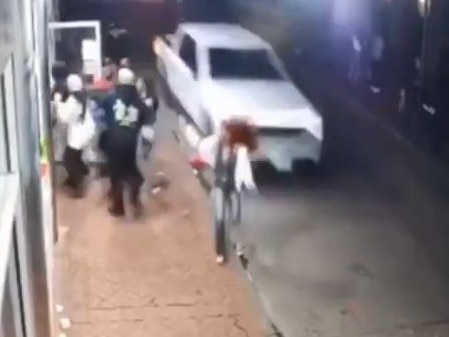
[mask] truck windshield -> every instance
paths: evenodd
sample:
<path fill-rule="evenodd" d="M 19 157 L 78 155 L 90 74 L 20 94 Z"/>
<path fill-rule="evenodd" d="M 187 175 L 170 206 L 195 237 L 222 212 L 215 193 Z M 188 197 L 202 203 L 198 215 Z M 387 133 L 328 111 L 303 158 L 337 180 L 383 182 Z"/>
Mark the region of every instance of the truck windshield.
<path fill-rule="evenodd" d="M 282 80 L 282 77 L 272 62 L 267 51 L 263 49 L 257 50 L 241 50 L 218 48 L 214 48 L 209 50 L 211 73 L 211 77 L 216 79 L 225 78 L 258 79 Z"/>

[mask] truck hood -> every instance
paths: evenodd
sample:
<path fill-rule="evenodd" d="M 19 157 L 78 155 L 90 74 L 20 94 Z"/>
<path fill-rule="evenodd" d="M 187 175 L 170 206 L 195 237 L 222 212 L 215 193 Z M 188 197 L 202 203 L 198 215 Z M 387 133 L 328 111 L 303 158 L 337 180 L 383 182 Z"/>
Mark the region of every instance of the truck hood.
<path fill-rule="evenodd" d="M 230 118 L 237 117 L 242 117 L 250 119 L 257 127 L 264 128 L 291 129 L 304 129 L 320 140 L 322 139 L 322 117 L 314 108 L 306 98 L 302 95 L 294 85 L 286 81 L 272 81 L 260 80 L 256 81 L 238 80 L 212 80 L 205 83 L 201 88 L 202 100 L 205 109 L 210 112 L 217 123 Z"/>

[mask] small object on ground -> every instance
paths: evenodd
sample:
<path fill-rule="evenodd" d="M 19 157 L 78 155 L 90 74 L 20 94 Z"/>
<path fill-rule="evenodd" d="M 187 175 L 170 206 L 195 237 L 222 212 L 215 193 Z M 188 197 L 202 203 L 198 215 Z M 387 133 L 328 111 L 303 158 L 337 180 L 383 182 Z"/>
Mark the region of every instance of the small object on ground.
<path fill-rule="evenodd" d="M 157 194 L 161 192 L 163 189 L 167 189 L 169 187 L 170 183 L 170 181 L 166 178 L 164 173 L 162 172 L 158 172 L 155 177 L 153 182 L 151 185 L 151 190 L 153 194 Z"/>
<path fill-rule="evenodd" d="M 70 328 L 71 326 L 71 322 L 69 318 L 61 318 L 60 321 L 60 325 L 63 330 L 66 330 Z"/>
<path fill-rule="evenodd" d="M 235 247 L 236 253 L 238 257 L 240 257 L 244 255 L 244 247 L 240 244 L 236 244 Z"/>
<path fill-rule="evenodd" d="M 189 164 L 194 171 L 201 171 L 207 168 L 208 165 L 205 159 L 200 155 L 197 155 L 195 156 L 189 160 Z"/>
<path fill-rule="evenodd" d="M 56 304 L 55 307 L 56 312 L 58 313 L 62 313 L 64 310 L 63 306 L 59 304 Z"/>
<path fill-rule="evenodd" d="M 155 195 L 159 194 L 162 190 L 162 188 L 160 187 L 156 187 L 152 188 L 152 194 Z"/>

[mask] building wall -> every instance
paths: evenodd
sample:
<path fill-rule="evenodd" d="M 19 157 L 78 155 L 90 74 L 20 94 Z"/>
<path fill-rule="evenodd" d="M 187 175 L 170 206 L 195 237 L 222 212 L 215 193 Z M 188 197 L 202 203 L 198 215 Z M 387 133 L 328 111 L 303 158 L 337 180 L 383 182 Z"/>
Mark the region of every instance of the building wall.
<path fill-rule="evenodd" d="M 8 65 L 12 65 L 12 85 L 7 88 L 14 94 L 9 106 L 0 107 L 3 114 L 7 113 L 9 118 L 8 133 L 8 144 L 11 154 L 11 170 L 19 175 L 20 193 L 14 230 L 18 256 L 17 269 L 19 301 L 20 310 L 15 313 L 24 317 L 17 320 L 18 324 L 25 323 L 24 327 L 16 329 L 14 336 L 22 336 L 22 332 L 26 331 L 26 336 L 46 337 L 50 336 L 50 313 L 48 263 L 49 252 L 45 250 L 45 245 L 42 198 L 42 185 L 40 165 L 40 151 L 39 146 L 42 133 L 39 122 L 40 116 L 47 114 L 48 98 L 46 64 L 46 28 L 52 5 L 46 0 L 2 0 L 0 4 L 0 73 L 6 76 Z M 6 238 L 0 237 L 0 244 Z M 8 309 L 3 306 L 0 310 L 4 311 Z"/>

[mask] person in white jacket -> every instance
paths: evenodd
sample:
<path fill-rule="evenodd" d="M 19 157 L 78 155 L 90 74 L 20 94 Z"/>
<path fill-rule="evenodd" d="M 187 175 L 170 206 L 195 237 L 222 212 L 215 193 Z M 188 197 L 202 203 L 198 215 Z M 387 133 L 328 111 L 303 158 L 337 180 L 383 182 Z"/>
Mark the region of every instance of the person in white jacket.
<path fill-rule="evenodd" d="M 75 197 L 82 197 L 84 188 L 84 179 L 88 172 L 88 168 L 82 159 L 83 151 L 89 144 L 95 133 L 95 123 L 90 109 L 91 107 L 88 100 L 87 94 L 84 89 L 82 80 L 80 75 L 72 74 L 67 77 L 67 88 L 69 93 L 66 100 L 62 101 L 61 97 L 55 97 L 56 105 L 56 115 L 58 122 L 66 126 L 67 130 L 67 144 L 63 158 L 63 163 L 68 175 L 65 185 L 72 189 Z"/>

